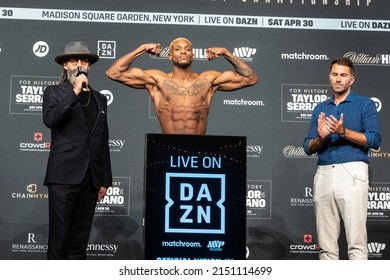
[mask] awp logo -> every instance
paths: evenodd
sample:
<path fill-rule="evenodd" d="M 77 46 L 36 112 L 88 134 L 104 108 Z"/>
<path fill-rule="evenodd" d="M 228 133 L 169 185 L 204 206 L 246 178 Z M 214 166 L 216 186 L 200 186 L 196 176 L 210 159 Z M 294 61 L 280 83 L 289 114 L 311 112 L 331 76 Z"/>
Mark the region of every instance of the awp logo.
<path fill-rule="evenodd" d="M 386 248 L 386 244 L 382 243 L 374 242 L 372 242 L 367 244 L 368 252 L 371 254 L 378 254 Z"/>
<path fill-rule="evenodd" d="M 165 232 L 176 233 L 194 233 L 217 234 L 225 234 L 225 206 L 224 206 L 226 186 L 225 183 L 225 175 L 221 174 L 182 173 L 166 173 L 166 201 L 168 202 L 165 207 Z"/>
<path fill-rule="evenodd" d="M 256 54 L 257 50 L 256 48 L 244 47 L 240 47 L 238 48 L 234 48 L 233 55 L 234 55 L 239 58 L 243 60 L 244 61 L 248 61 L 252 62 L 253 60 L 253 55 Z"/>
<path fill-rule="evenodd" d="M 226 244 L 225 243 L 224 241 L 215 240 L 213 241 L 209 241 L 207 247 L 208 249 L 209 247 L 210 251 L 220 251 L 218 252 L 222 251 L 222 247 Z"/>

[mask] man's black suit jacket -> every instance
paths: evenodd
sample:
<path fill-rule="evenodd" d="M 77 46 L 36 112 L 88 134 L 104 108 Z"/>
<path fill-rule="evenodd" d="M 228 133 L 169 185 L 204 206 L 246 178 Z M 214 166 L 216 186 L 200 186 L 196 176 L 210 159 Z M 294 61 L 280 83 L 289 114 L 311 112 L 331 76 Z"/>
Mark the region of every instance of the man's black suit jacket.
<path fill-rule="evenodd" d="M 108 187 L 112 185 L 112 178 L 109 146 L 108 144 L 109 134 L 107 120 L 107 101 L 106 97 L 91 88 L 91 93 L 95 98 L 98 110 L 96 122 L 90 131 L 78 96 L 74 93 L 72 84 L 67 81 L 60 85 L 53 85 L 46 88 L 43 95 L 43 121 L 46 126 L 51 129 L 51 146 L 44 183 L 45 185 L 56 184 L 76 185 L 81 183 L 84 178 L 89 167 L 94 186 L 98 189 L 101 186 Z"/>

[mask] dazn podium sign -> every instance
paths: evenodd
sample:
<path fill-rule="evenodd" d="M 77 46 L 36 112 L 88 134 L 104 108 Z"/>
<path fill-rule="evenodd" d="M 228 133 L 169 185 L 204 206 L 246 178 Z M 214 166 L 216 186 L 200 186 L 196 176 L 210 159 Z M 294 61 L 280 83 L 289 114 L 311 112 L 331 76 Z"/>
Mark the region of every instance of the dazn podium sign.
<path fill-rule="evenodd" d="M 208 136 L 186 135 L 146 134 L 145 186 L 145 220 L 144 237 L 145 259 L 163 260 L 240 259 L 245 259 L 246 235 L 246 138 L 235 136 Z"/>

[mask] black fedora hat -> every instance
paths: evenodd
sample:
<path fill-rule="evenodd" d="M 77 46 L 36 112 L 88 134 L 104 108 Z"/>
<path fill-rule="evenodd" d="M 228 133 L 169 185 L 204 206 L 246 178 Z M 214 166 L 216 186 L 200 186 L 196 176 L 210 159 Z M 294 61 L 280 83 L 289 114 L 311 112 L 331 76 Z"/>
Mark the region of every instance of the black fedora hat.
<path fill-rule="evenodd" d="M 59 55 L 54 59 L 57 63 L 62 65 L 64 62 L 72 58 L 77 58 L 81 59 L 85 58 L 89 60 L 90 65 L 94 64 L 95 63 L 99 60 L 99 56 L 90 52 L 88 48 L 87 44 L 81 41 L 75 41 L 67 44 L 65 47 L 64 53 Z"/>

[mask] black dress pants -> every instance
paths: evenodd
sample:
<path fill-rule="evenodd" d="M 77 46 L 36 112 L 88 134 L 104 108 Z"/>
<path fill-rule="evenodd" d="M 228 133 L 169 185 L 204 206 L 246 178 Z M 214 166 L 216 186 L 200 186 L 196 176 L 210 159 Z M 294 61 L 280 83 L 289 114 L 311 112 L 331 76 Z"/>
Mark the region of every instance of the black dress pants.
<path fill-rule="evenodd" d="M 56 184 L 48 185 L 49 195 L 49 235 L 47 259 L 86 259 L 86 251 L 93 220 L 98 193 L 98 189 L 92 185 L 90 172 L 89 171 L 80 185 L 64 185 Z"/>

